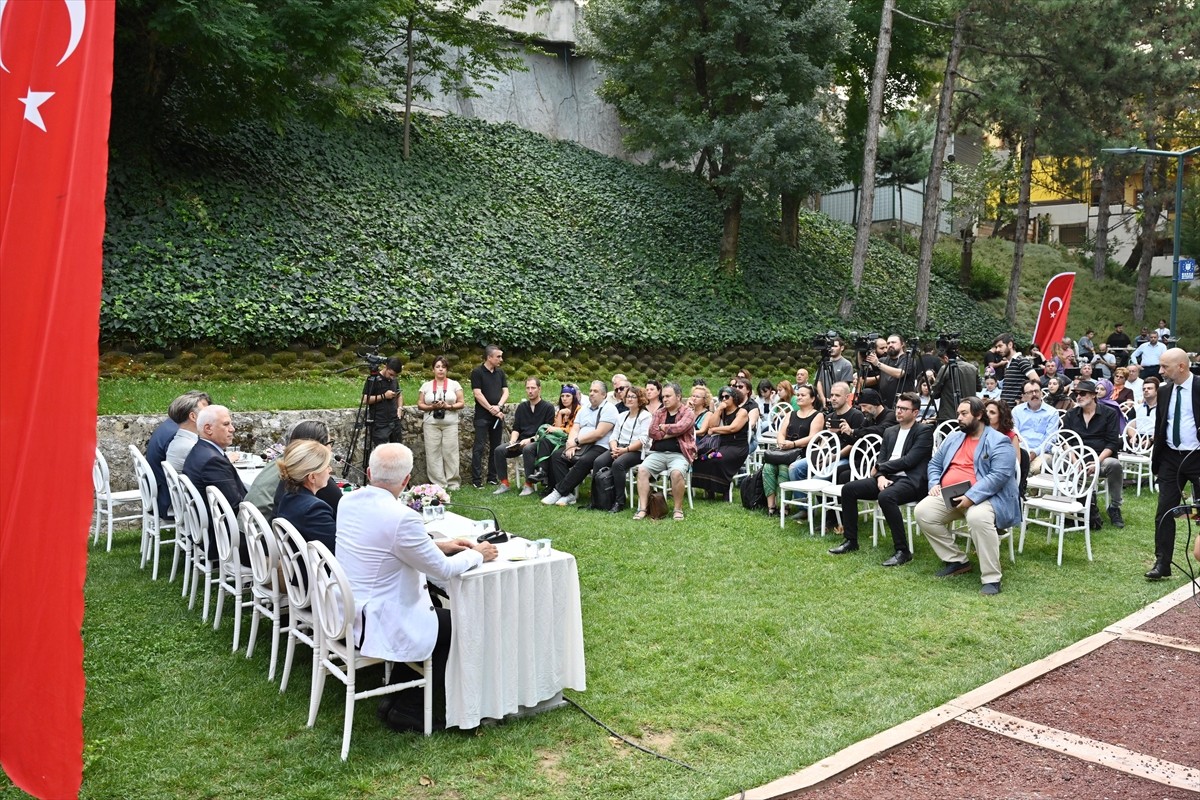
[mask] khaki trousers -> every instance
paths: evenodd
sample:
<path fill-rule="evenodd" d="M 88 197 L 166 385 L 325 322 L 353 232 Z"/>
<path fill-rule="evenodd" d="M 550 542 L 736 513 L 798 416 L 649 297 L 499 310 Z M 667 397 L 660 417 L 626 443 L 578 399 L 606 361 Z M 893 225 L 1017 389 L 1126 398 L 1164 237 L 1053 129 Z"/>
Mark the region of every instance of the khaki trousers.
<path fill-rule="evenodd" d="M 968 558 L 947 525 L 950 521 L 964 518 L 964 513 L 957 509 L 951 511 L 947 509 L 942 497 L 927 496 L 917 504 L 915 515 L 919 528 L 925 535 L 937 556 L 944 562 L 966 562 Z M 965 515 L 969 534 L 974 542 L 979 558 L 982 583 L 995 583 L 1001 581 L 999 542 L 995 521 L 995 514 L 990 500 L 967 508 Z"/>

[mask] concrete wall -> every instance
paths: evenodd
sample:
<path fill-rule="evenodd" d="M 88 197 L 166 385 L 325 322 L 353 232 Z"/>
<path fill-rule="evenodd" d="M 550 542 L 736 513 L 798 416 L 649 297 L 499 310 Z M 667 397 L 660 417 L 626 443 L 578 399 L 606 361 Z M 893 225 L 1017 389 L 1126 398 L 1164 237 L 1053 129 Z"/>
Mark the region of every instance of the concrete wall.
<path fill-rule="evenodd" d="M 355 415 L 355 409 L 266 412 L 233 412 L 232 417 L 236 430 L 234 444 L 249 452 L 261 453 L 274 443 L 282 443 L 287 430 L 296 422 L 307 419 L 317 419 L 325 422 L 330 429 L 336 455 L 344 455 L 348 448 Z M 132 460 L 127 447 L 132 444 L 144 453 L 146 443 L 156 426 L 165 419 L 165 415 L 110 415 L 97 418 L 97 443 L 109 464 L 111 485 L 114 490 L 136 489 Z M 413 484 L 427 482 L 425 452 L 421 428 L 422 414 L 413 406 L 408 406 L 403 419 L 404 441 L 414 452 Z M 470 479 L 470 452 L 473 442 L 473 407 L 469 406 L 460 412 L 459 429 L 461 482 L 466 486 Z M 361 466 L 362 443 L 361 435 L 356 449 L 355 466 Z M 510 405 L 506 421 L 506 431 L 511 430 L 514 406 Z M 352 471 L 349 479 L 357 484 L 362 482 L 357 472 Z M 342 466 L 335 463 L 335 474 L 342 475 Z"/>

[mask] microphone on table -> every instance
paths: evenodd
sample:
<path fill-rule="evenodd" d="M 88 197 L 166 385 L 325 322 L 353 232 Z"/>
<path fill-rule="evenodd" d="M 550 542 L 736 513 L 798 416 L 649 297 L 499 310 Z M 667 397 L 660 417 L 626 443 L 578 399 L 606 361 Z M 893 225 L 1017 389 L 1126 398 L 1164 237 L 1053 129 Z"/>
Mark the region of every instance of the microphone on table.
<path fill-rule="evenodd" d="M 495 512 L 491 508 L 482 506 L 472 505 L 454 502 L 440 504 L 446 508 L 454 507 L 474 509 L 488 512 L 492 519 L 494 524 L 494 530 L 490 532 L 482 534 L 477 538 L 477 542 L 487 542 L 495 544 L 509 541 L 509 534 L 502 530 Z"/>
<path fill-rule="evenodd" d="M 361 481 L 360 486 L 366 486 L 369 482 L 368 476 L 362 469 L 356 465 L 348 461 L 341 455 L 334 455 L 332 460 L 343 465 L 347 469 L 343 471 L 343 477 L 347 476 L 345 471 L 352 470 L 356 471 Z"/>

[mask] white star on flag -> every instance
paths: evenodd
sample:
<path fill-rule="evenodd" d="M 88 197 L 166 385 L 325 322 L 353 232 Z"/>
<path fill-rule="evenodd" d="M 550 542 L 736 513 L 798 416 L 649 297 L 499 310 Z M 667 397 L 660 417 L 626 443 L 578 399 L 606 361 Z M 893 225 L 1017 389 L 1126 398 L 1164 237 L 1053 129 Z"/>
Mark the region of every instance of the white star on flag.
<path fill-rule="evenodd" d="M 47 130 L 39 109 L 41 105 L 54 95 L 54 92 L 37 92 L 29 88 L 26 97 L 18 99 L 25 105 L 24 119 L 30 122 L 45 132 Z"/>

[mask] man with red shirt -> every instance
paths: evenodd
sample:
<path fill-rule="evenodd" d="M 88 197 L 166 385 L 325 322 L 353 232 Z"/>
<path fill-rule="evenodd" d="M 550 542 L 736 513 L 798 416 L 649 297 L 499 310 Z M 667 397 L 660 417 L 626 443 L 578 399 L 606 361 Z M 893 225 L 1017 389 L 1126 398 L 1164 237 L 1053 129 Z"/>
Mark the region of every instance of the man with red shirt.
<path fill-rule="evenodd" d="M 1015 449 L 1008 437 L 984 423 L 984 401 L 973 396 L 960 402 L 957 409 L 958 430 L 950 434 L 930 460 L 928 471 L 929 495 L 918 504 L 915 513 L 919 527 L 944 565 L 936 574 L 943 578 L 972 571 L 972 564 L 948 527 L 950 521 L 965 517 L 970 537 L 974 540 L 979 556 L 983 595 L 994 595 L 1000 592 L 1001 580 L 998 529 L 1010 528 L 1020 521 L 1020 510 Z M 955 499 L 953 509 L 947 508 L 941 489 L 964 482 L 969 484 L 967 491 Z"/>

